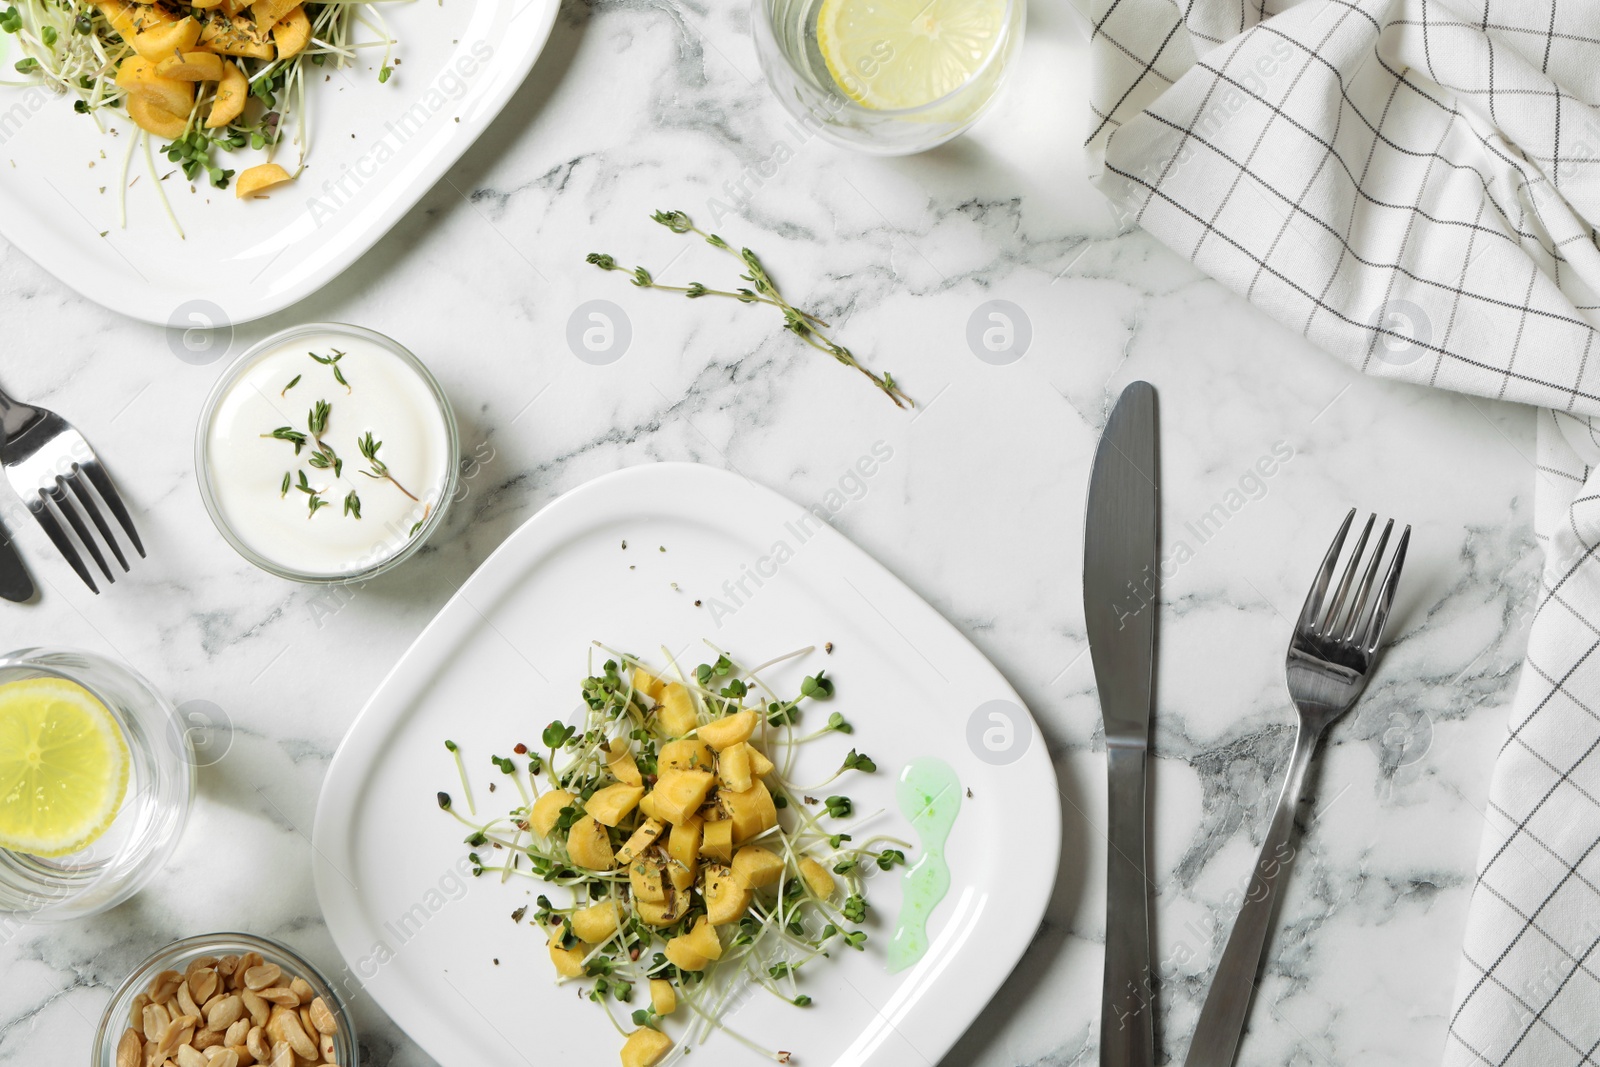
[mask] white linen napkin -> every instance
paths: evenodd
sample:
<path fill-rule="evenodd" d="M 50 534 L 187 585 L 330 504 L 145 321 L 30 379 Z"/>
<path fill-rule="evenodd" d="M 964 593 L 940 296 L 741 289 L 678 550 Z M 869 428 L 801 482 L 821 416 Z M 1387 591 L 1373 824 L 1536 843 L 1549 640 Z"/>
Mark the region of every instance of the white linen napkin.
<path fill-rule="evenodd" d="M 1600 1 L 1571 0 L 1090 0 L 1095 78 L 1090 145 L 1101 188 L 1132 221 L 1276 318 L 1368 373 L 1540 406 L 1535 531 L 1547 554 L 1539 597 L 1506 741 L 1496 765 L 1444 1062 L 1515 1067 L 1600 1063 L 1600 656 L 1600 348 L 1595 341 L 1600 318 Z"/>

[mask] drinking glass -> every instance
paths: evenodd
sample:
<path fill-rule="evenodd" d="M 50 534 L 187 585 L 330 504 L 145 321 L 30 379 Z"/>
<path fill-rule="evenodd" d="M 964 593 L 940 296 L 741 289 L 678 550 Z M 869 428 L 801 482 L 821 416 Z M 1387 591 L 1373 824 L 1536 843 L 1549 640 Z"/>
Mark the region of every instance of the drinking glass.
<path fill-rule="evenodd" d="M 190 737 L 172 706 L 132 669 L 91 652 L 31 647 L 0 657 L 0 683 L 53 676 L 79 685 L 104 706 L 121 729 L 129 750 L 130 766 L 125 796 L 113 821 L 101 836 L 71 855 L 45 858 L 0 849 L 0 917 L 40 921 L 61 921 L 103 912 L 127 899 L 145 885 L 170 856 L 187 816 L 193 793 L 193 751 Z"/>
<path fill-rule="evenodd" d="M 752 0 L 752 19 L 758 57 L 771 89 L 800 126 L 794 132 L 802 141 L 814 135 L 872 154 L 901 155 L 924 151 L 952 139 L 970 127 L 997 96 L 1022 40 L 1025 20 L 1025 0 L 923 0 L 919 5 L 890 0 Z M 847 56 L 838 46 L 825 43 L 827 25 L 839 25 L 841 5 L 850 5 L 853 25 L 869 33 L 873 24 L 885 28 L 881 36 L 859 37 Z M 940 26 L 962 25 L 957 63 L 931 63 L 928 46 L 940 41 L 947 62 L 957 36 Z M 930 100 L 907 88 L 936 85 L 948 90 Z M 915 106 L 897 106 L 912 99 Z"/>

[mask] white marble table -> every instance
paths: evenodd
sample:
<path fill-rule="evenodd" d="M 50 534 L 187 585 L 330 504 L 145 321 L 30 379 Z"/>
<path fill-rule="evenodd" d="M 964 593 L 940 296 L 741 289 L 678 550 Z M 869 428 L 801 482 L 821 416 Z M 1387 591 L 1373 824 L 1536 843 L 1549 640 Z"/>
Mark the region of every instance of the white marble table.
<path fill-rule="evenodd" d="M 487 136 L 388 238 L 322 295 L 236 333 L 233 351 L 288 323 L 329 318 L 380 327 L 425 357 L 454 400 L 476 468 L 448 527 L 420 560 L 344 599 L 270 578 L 235 557 L 206 520 L 191 472 L 193 417 L 222 363 L 196 367 L 172 356 L 163 333 L 96 309 L 11 249 L 0 250 L 4 387 L 66 413 L 92 437 L 135 505 L 151 558 L 105 596 L 92 597 L 30 527 L 18 533 L 45 595 L 37 606 L 4 609 L 9 645 L 76 645 L 125 657 L 175 700 L 214 703 L 233 724 L 227 757 L 203 771 L 189 831 L 157 885 L 110 914 L 67 927 L 0 932 L 0 1064 L 81 1063 L 108 993 L 140 957 L 172 937 L 232 927 L 281 937 L 330 967 L 337 961 L 311 890 L 309 832 L 320 782 L 343 732 L 369 693 L 457 584 L 514 528 L 559 493 L 618 466 L 676 458 L 732 467 L 803 502 L 818 500 L 877 438 L 893 443 L 894 458 L 835 522 L 953 620 L 1011 679 L 1042 723 L 1061 781 L 1065 836 L 1057 892 L 1032 950 L 948 1064 L 1093 1064 L 1103 935 L 1103 753 L 1078 595 L 1082 505 L 1091 452 L 1115 389 L 1138 376 L 1162 390 L 1167 548 L 1190 550 L 1166 580 L 1153 790 L 1162 1049 L 1181 1059 L 1230 912 L 1223 901 L 1248 874 L 1292 730 L 1280 668 L 1288 623 L 1337 519 L 1351 503 L 1411 522 L 1415 532 L 1390 655 L 1359 713 L 1336 727 L 1322 765 L 1319 812 L 1305 842 L 1241 1064 L 1434 1063 L 1444 1032 L 1488 776 L 1516 676 L 1536 564 L 1529 525 L 1532 427 L 1529 411 L 1362 379 L 1226 293 L 1139 232 L 1123 233 L 1082 175 L 1086 36 L 1067 5 L 1035 4 L 1020 73 L 1004 103 L 968 137 L 923 157 L 879 161 L 796 138 L 760 82 L 743 4 L 568 4 L 541 64 Z M 680 208 L 761 252 L 791 297 L 819 309 L 866 361 L 892 369 L 923 409 L 902 415 L 856 377 L 800 346 L 753 309 L 643 292 L 581 263 L 584 252 L 606 250 L 681 283 L 720 265 L 646 219 L 652 208 Z M 572 309 L 595 297 L 620 303 L 634 326 L 630 350 L 606 368 L 577 360 L 563 340 Z M 1007 367 L 980 362 L 964 340 L 969 316 L 989 299 L 1011 300 L 1031 321 L 1031 347 Z M 428 1062 L 374 1004 L 357 1003 L 365 1060 L 376 1067 Z M 1249 472 L 1274 451 L 1292 456 L 1258 482 Z"/>

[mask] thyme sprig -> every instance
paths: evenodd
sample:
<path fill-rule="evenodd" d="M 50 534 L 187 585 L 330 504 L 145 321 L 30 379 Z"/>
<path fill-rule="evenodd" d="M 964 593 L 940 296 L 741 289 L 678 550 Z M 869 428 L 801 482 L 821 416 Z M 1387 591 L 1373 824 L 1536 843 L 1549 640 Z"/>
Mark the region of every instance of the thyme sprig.
<path fill-rule="evenodd" d="M 297 488 L 308 497 L 308 519 L 314 516 L 321 507 L 328 506 L 329 502 L 322 498 L 326 489 L 316 489 L 310 485 L 305 472 L 300 470 Z"/>
<path fill-rule="evenodd" d="M 370 465 L 370 469 L 360 472 L 376 480 L 387 480 L 413 501 L 419 499 L 396 480 L 385 463 L 378 458 L 378 452 L 383 442 L 374 440 L 372 433 L 368 431 L 363 438 L 359 440 L 358 446 L 363 456 Z"/>
<path fill-rule="evenodd" d="M 325 356 L 312 352 L 307 352 L 311 359 L 330 368 L 336 382 L 346 388 L 347 394 L 353 391 L 338 365 L 345 353 L 333 348 L 331 356 Z"/>
<path fill-rule="evenodd" d="M 331 413 L 331 406 L 327 401 L 319 399 L 308 413 L 308 428 L 317 447 L 307 461 L 314 468 L 324 470 L 332 469 L 336 478 L 341 477 L 343 462 L 323 438 Z M 356 515 L 359 519 L 359 507 Z"/>
<path fill-rule="evenodd" d="M 724 251 L 738 259 L 745 270 L 739 277 L 750 285 L 733 290 L 713 289 L 697 281 L 683 287 L 660 284 L 643 266 L 629 268 L 619 264 L 608 254 L 590 252 L 585 261 L 607 271 L 622 271 L 631 274 L 634 286 L 681 293 L 691 299 L 709 296 L 728 297 L 747 304 L 764 303 L 780 308 L 785 320 L 784 327 L 812 347 L 864 375 L 899 408 L 915 405 L 888 371 L 879 374 L 862 365 L 848 348 L 839 344 L 821 331 L 830 325 L 816 316 L 795 307 L 784 298 L 755 253 L 749 248 L 733 249 L 721 236 L 698 229 L 684 212 L 656 210 L 651 219 L 678 234 L 696 234 L 713 247 Z"/>
<path fill-rule="evenodd" d="M 307 442 L 306 435 L 295 430 L 289 426 L 281 426 L 268 433 L 260 435 L 261 437 L 287 441 L 293 444 L 295 455 L 298 455 Z"/>

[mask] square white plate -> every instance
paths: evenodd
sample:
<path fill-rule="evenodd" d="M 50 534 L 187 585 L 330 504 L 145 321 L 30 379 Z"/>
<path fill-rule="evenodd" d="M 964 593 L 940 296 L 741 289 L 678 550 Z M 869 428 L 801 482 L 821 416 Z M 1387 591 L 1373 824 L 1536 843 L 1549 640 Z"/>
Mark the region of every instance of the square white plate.
<path fill-rule="evenodd" d="M 103 121 L 117 133 L 101 132 L 92 117 L 73 113 L 73 98 L 38 87 L 0 86 L 0 234 L 51 273 L 90 299 L 136 319 L 185 329 L 214 327 L 259 318 L 305 297 L 339 274 L 389 230 L 470 146 L 511 98 L 544 47 L 558 7 L 557 0 L 468 0 L 464 3 L 408 0 L 379 5 L 402 61 L 386 85 L 377 81 L 382 49 L 366 49 L 345 69 L 326 68 L 323 81 L 308 86 L 311 127 L 307 169 L 295 182 L 260 200 L 238 201 L 232 188 L 214 189 L 202 178 L 192 185 L 160 151 L 167 141 L 152 137 L 155 168 L 186 236 L 180 239 L 155 192 L 142 149 L 134 153 L 129 172 L 126 228 L 119 227 L 117 187 L 135 127 L 104 112 Z M 17 79 L 10 67 L 22 56 L 10 35 L 0 34 L 0 81 Z M 262 152 L 218 153 L 220 164 L 239 171 L 264 159 Z M 275 157 L 292 171 L 299 152 L 286 138 Z M 358 39 L 377 39 L 371 29 L 359 28 Z"/>
<path fill-rule="evenodd" d="M 814 515 L 774 493 L 713 467 L 666 463 L 630 468 L 595 480 L 557 499 L 512 535 L 443 608 L 360 713 L 332 763 L 316 814 L 314 875 L 326 922 L 350 969 L 334 982 L 348 993 L 361 985 L 443 1067 L 553 1063 L 614 1064 L 622 1039 L 571 983 L 557 987 L 541 930 L 509 915 L 546 888 L 530 878 L 461 878 L 464 827 L 438 809 L 435 793 L 448 790 L 463 811 L 457 772 L 442 742 L 455 740 L 467 761 L 480 816 L 504 813 L 520 801 L 509 785 L 490 795 L 491 754 L 507 755 L 518 740 L 537 748 L 543 725 L 573 713 L 593 638 L 653 659 L 664 642 L 689 668 L 714 658 L 703 638 L 752 664 L 812 644 L 818 648 L 802 661 L 763 675 L 782 693 L 823 667 L 838 686 L 831 702 L 806 705 L 802 733 L 841 711 L 855 730 L 809 743 L 799 782 L 825 779 L 852 745 L 877 760 L 875 775 L 850 774 L 826 790 L 850 795 L 873 831 L 916 839 L 894 802 L 895 779 L 908 760 L 932 755 L 949 763 L 967 790 L 947 848 L 953 884 L 929 923 L 930 948 L 920 963 L 896 975 L 886 971 L 885 952 L 899 907 L 902 868 L 870 877 L 867 952 L 843 950 L 807 968 L 800 986 L 815 1002 L 803 1010 L 759 991 L 725 1021 L 739 1032 L 806 1065 L 927 1066 L 942 1058 L 1004 981 L 1035 933 L 1056 875 L 1060 800 L 1046 748 L 1015 691 L 967 640 L 896 578 Z M 760 1056 L 716 1033 L 689 1062 L 758 1063 Z"/>

